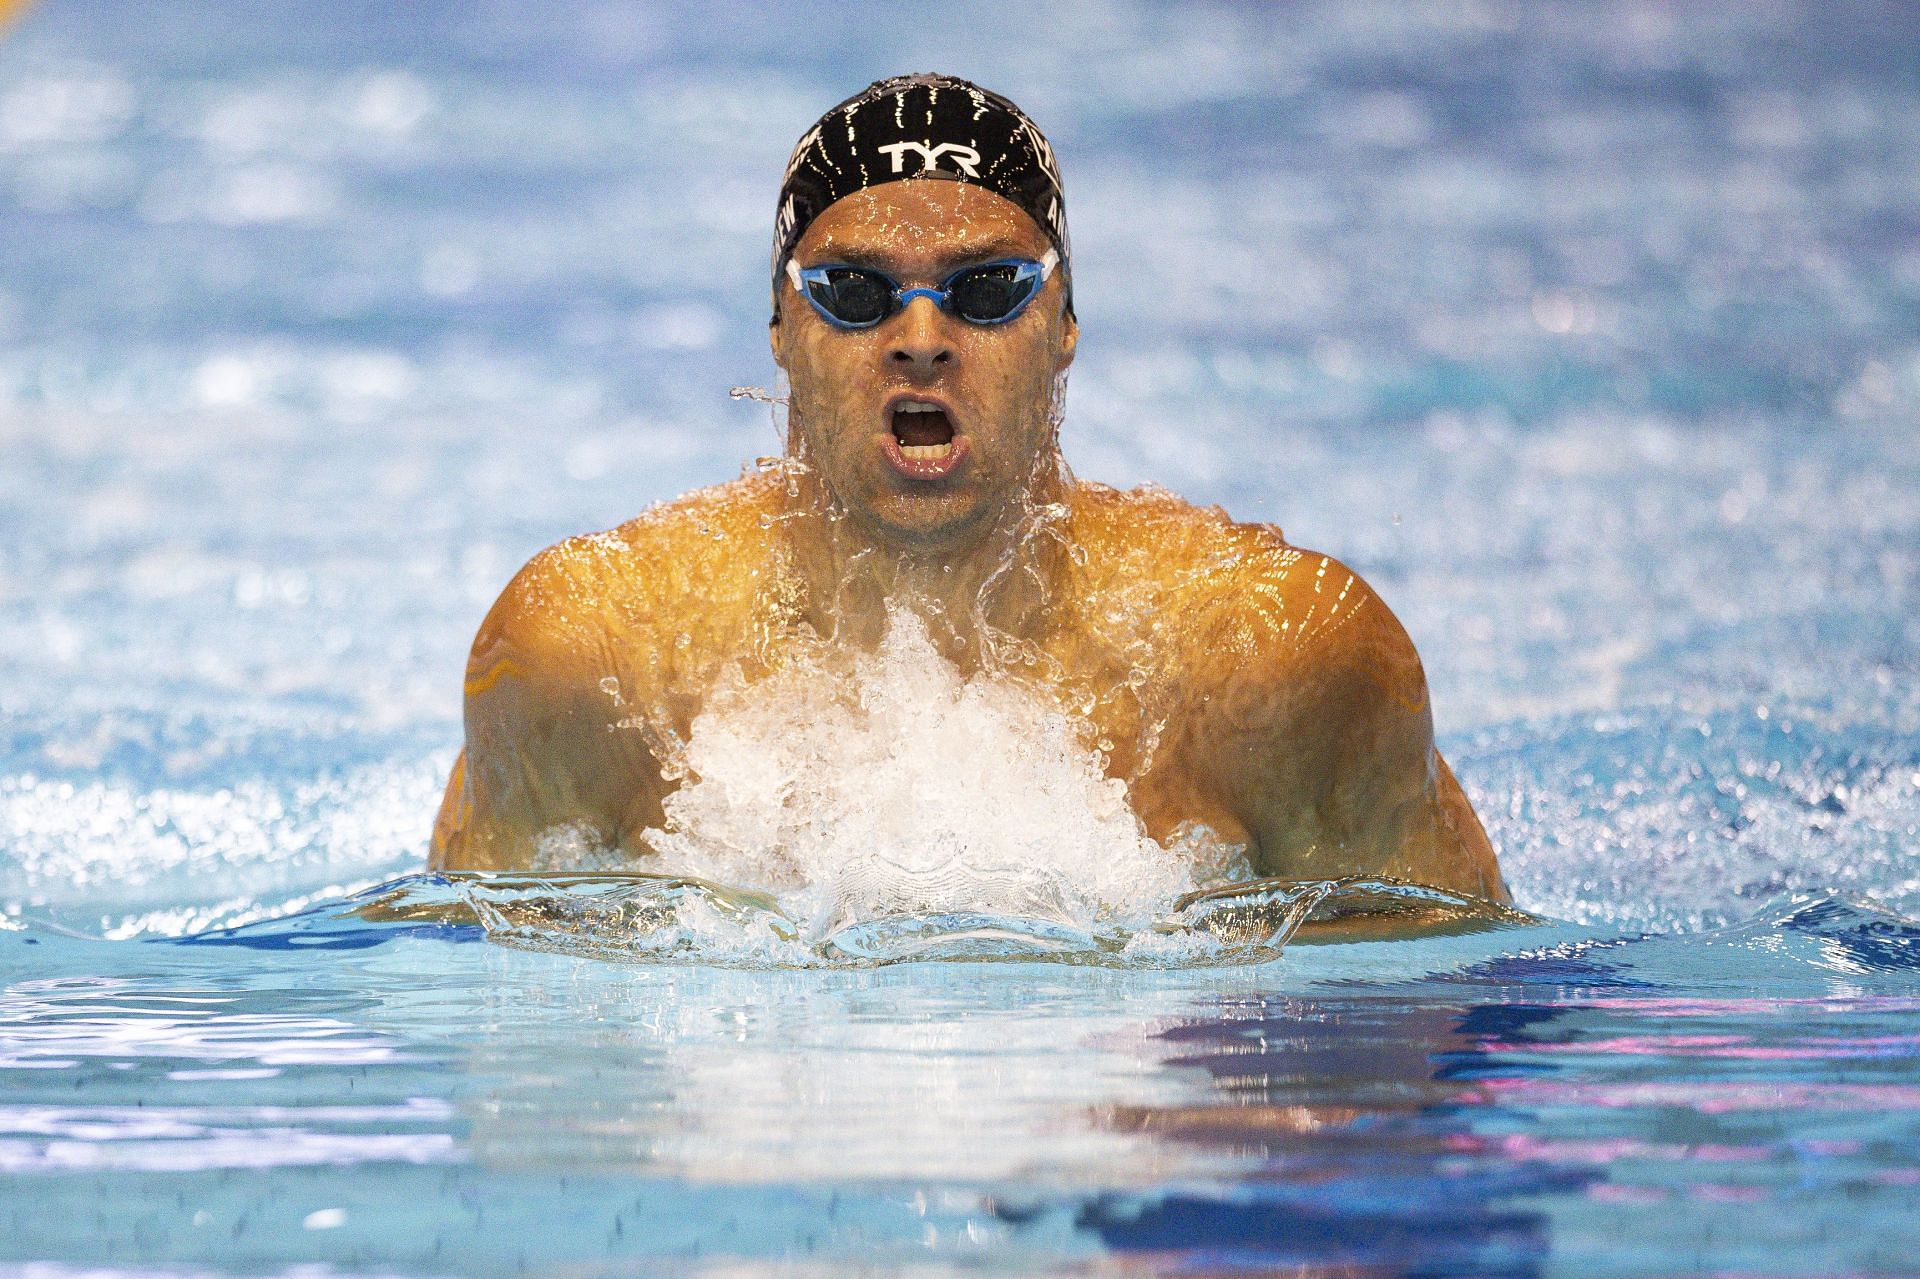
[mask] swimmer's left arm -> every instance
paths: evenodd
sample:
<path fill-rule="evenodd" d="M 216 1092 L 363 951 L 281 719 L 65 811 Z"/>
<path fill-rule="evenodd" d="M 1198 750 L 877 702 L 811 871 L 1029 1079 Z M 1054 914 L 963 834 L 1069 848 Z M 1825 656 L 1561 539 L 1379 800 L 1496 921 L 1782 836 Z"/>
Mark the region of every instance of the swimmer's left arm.
<path fill-rule="evenodd" d="M 1212 722 L 1224 801 L 1248 832 L 1257 871 L 1290 879 L 1382 874 L 1501 900 L 1505 897 L 1490 847 L 1470 806 L 1435 749 L 1424 669 L 1404 628 L 1367 584 L 1337 561 L 1292 551 L 1216 619 L 1213 650 L 1220 670 Z"/>

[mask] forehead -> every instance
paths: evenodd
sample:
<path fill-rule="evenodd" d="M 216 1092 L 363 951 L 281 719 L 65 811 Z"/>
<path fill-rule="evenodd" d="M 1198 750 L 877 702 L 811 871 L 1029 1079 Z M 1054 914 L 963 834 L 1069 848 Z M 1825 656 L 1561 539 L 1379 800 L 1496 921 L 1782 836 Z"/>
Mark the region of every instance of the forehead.
<path fill-rule="evenodd" d="M 1040 258 L 1051 245 L 1045 234 L 1023 209 L 996 193 L 967 182 L 932 179 L 908 179 L 864 189 L 838 200 L 811 223 L 793 251 L 803 266 L 832 255 L 903 266 L 1004 254 Z"/>

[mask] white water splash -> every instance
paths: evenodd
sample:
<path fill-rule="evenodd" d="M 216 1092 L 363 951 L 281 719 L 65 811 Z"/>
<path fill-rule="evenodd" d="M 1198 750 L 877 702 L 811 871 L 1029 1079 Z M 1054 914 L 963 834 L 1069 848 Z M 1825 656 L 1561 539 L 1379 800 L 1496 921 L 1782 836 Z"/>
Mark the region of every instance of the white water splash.
<path fill-rule="evenodd" d="M 1227 878 L 1232 849 L 1196 856 L 1198 839 L 1167 849 L 1146 836 L 1120 780 L 1108 778 L 1083 726 L 1042 694 L 997 674 L 964 677 L 938 654 L 921 620 L 899 609 L 879 649 L 836 670 L 804 661 L 751 685 L 737 680 L 718 690 L 693 724 L 686 761 L 694 778 L 666 801 L 666 828 L 645 835 L 661 857 L 656 869 L 775 893 L 810 936 L 823 937 L 851 924 L 893 916 L 978 912 L 1047 921 L 1091 932 L 1135 931 L 1167 913 L 1179 895 Z"/>

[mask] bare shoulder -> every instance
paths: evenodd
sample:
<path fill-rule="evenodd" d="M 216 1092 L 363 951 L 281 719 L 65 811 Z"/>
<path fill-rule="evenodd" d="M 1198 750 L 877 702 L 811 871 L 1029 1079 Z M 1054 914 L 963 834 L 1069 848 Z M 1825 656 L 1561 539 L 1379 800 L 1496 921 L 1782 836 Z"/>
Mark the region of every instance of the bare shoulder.
<path fill-rule="evenodd" d="M 614 529 L 570 537 L 538 553 L 511 579 L 482 624 L 469 659 L 469 683 L 497 678 L 504 664 L 521 676 L 560 676 L 575 670 L 606 667 L 610 649 L 668 643 L 688 625 L 706 627 L 744 610 L 753 596 L 769 539 L 762 519 L 772 500 L 771 483 L 765 476 L 751 475 L 729 483 L 704 488 L 654 507 Z"/>
<path fill-rule="evenodd" d="M 1227 561 L 1253 548 L 1285 546 L 1280 529 L 1268 524 L 1236 522 L 1219 506 L 1199 506 L 1158 485 L 1146 484 L 1127 491 L 1092 482 L 1077 482 L 1072 497 L 1073 533 L 1096 561 L 1106 561 L 1114 575 L 1129 581 L 1150 580 L 1184 583 L 1224 567 Z"/>
<path fill-rule="evenodd" d="M 1296 681 L 1305 675 L 1357 675 L 1409 712 L 1425 709 L 1425 676 L 1409 635 L 1383 599 L 1361 575 L 1334 557 L 1285 544 L 1248 554 L 1236 564 L 1210 610 L 1210 645 L 1245 659 L 1244 672 L 1252 679 Z"/>
<path fill-rule="evenodd" d="M 1192 662 L 1206 674 L 1224 723 L 1238 737 L 1316 747 L 1330 756 L 1405 757 L 1410 767 L 1431 752 L 1431 717 L 1425 671 L 1408 632 L 1366 579 L 1334 557 L 1282 544 L 1251 549 L 1235 561 L 1197 615 Z"/>
<path fill-rule="evenodd" d="M 1242 678 L 1297 677 L 1307 669 L 1351 664 L 1392 667 L 1395 674 L 1420 674 L 1409 637 L 1379 595 L 1358 573 L 1330 556 L 1290 544 L 1275 524 L 1234 520 L 1219 506 L 1198 506 L 1153 485 L 1125 491 L 1083 482 L 1075 493 L 1074 529 L 1094 566 L 1089 571 L 1094 591 L 1150 593 L 1157 612 L 1180 617 L 1191 660 L 1210 654 L 1229 660 Z M 1396 686 L 1402 695 L 1424 700 L 1423 676 L 1414 687 Z"/>

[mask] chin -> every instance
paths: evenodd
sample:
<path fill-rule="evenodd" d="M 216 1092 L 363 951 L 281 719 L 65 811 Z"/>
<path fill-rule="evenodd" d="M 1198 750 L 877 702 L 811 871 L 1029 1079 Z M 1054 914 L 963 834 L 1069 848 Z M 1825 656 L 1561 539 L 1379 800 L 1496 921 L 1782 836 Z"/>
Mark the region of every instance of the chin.
<path fill-rule="evenodd" d="M 894 498 L 879 508 L 866 512 L 863 519 L 879 540 L 909 551 L 934 551 L 962 545 L 976 537 L 989 523 L 984 505 L 950 494 Z"/>

